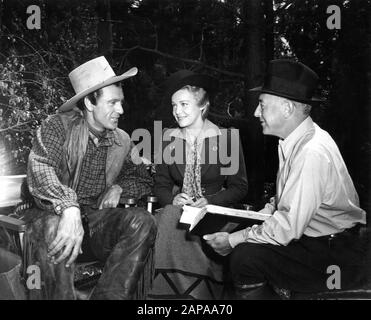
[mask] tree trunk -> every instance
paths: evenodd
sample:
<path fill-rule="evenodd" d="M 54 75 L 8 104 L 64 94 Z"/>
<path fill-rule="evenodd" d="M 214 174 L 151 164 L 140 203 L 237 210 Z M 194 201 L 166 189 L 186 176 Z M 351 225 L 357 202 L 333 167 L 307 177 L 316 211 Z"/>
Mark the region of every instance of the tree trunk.
<path fill-rule="evenodd" d="M 98 51 L 100 55 L 104 55 L 109 62 L 112 58 L 113 48 L 112 23 L 111 22 L 111 9 L 110 0 L 97 0 L 97 10 L 99 21 L 97 30 L 98 40 Z"/>
<path fill-rule="evenodd" d="M 260 124 L 254 117 L 254 112 L 257 105 L 257 95 L 249 93 L 248 89 L 255 87 L 261 84 L 265 61 L 264 39 L 265 35 L 264 30 L 264 13 L 261 0 L 251 0 L 243 2 L 242 10 L 244 43 L 242 47 L 241 53 L 245 59 L 244 63 L 245 67 L 244 73 L 248 76 L 245 82 L 248 124 L 242 134 L 243 138 L 244 152 L 246 156 L 247 171 L 249 183 L 249 192 L 248 201 L 257 206 L 261 206 L 264 192 L 264 141 Z"/>
<path fill-rule="evenodd" d="M 273 59 L 274 57 L 274 17 L 273 4 L 273 0 L 264 0 L 264 4 L 265 26 L 265 52 L 266 60 L 267 62 Z"/>
<path fill-rule="evenodd" d="M 369 99 L 370 87 L 370 47 L 364 45 L 364 39 L 370 38 L 370 31 L 365 28 L 358 27 L 358 23 L 354 24 L 351 19 L 356 17 L 364 27 L 371 14 L 367 10 L 362 11 L 365 2 L 361 0 L 356 0 L 350 3 L 349 10 L 342 10 L 342 22 L 336 49 L 334 50 L 331 62 L 331 84 L 330 99 L 331 105 L 327 108 L 326 127 L 338 145 L 360 198 L 361 207 L 367 211 L 369 221 L 371 206 L 370 187 L 371 183 L 370 179 L 371 175 L 370 161 L 371 157 L 370 116 L 370 103 Z"/>
<path fill-rule="evenodd" d="M 269 136 L 264 136 L 264 157 L 265 161 L 264 166 L 264 181 L 270 183 L 274 186 L 276 180 L 276 176 L 278 168 L 277 137 Z M 265 36 L 264 47 L 266 63 L 275 58 L 274 43 L 274 36 L 275 32 L 274 27 L 274 21 L 273 0 L 264 0 L 265 29 Z M 275 188 L 268 191 L 267 197 L 272 196 L 275 192 Z"/>
<path fill-rule="evenodd" d="M 0 31 L 2 31 L 3 15 L 3 3 L 4 2 L 0 1 Z"/>

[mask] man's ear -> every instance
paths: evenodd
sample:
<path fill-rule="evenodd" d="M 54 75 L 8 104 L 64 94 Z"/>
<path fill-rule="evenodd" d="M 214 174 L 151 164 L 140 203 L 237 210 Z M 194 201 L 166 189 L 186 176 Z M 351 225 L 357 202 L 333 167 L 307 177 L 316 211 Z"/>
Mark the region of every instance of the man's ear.
<path fill-rule="evenodd" d="M 284 106 L 284 115 L 286 119 L 290 117 L 294 112 L 295 106 L 293 102 L 287 99 L 284 99 L 282 102 Z"/>
<path fill-rule="evenodd" d="M 85 97 L 84 98 L 84 103 L 87 110 L 88 111 L 92 112 L 94 107 L 94 106 L 88 98 L 87 96 Z"/>

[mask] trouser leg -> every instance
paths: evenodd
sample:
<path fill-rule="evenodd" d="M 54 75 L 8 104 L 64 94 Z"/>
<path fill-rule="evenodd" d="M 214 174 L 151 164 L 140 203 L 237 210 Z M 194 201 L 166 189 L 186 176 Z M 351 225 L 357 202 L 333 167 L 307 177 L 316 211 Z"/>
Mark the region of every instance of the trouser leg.
<path fill-rule="evenodd" d="M 286 289 L 295 292 L 299 292 L 308 293 L 328 290 L 328 280 L 330 276 L 328 272 L 328 267 L 333 265 L 338 266 L 341 271 L 341 288 L 344 289 L 350 287 L 356 282 L 355 275 L 357 275 L 357 270 L 362 270 L 362 254 L 363 250 L 356 238 L 339 238 L 329 242 L 327 238 L 312 238 L 304 236 L 298 241 L 294 241 L 286 246 L 280 246 L 265 244 L 244 243 L 237 246 L 233 251 L 230 262 L 232 277 L 235 284 L 248 285 L 250 286 L 263 283 L 267 283 L 276 287 Z"/>
<path fill-rule="evenodd" d="M 133 299 L 141 276 L 149 255 L 150 255 L 153 248 L 157 230 L 154 218 L 145 210 L 141 208 L 127 208 L 125 209 L 118 208 L 114 209 L 106 209 L 88 213 L 89 217 L 90 233 L 90 243 L 92 251 L 96 257 L 105 262 L 105 267 L 96 287 L 93 292 L 91 299 L 107 299 L 120 300 Z"/>
<path fill-rule="evenodd" d="M 56 265 L 47 257 L 48 247 L 55 238 L 60 218 L 55 215 L 45 211 L 40 211 L 34 215 L 30 215 L 26 217 L 29 222 L 25 237 L 25 247 L 24 262 L 30 271 L 27 275 L 26 284 L 29 290 L 29 298 L 32 300 L 40 299 L 55 300 L 72 300 L 76 299 L 73 281 L 74 277 L 74 263 L 68 268 L 65 266 L 66 260 Z M 32 209 L 35 214 L 38 209 Z M 40 283 L 38 280 L 38 273 L 40 276 Z M 41 287 L 39 288 L 39 282 Z"/>
<path fill-rule="evenodd" d="M 242 284 L 238 283 L 234 284 L 235 294 L 236 299 L 241 300 L 275 300 L 279 299 L 279 297 L 274 291 L 266 282 L 261 282 L 263 283 L 246 284 Z"/>

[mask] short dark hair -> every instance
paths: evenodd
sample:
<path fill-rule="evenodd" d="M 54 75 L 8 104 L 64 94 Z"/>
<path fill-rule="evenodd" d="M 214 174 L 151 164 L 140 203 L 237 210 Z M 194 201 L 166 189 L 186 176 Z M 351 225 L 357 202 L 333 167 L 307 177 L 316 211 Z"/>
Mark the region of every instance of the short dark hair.
<path fill-rule="evenodd" d="M 307 116 L 311 114 L 310 113 L 312 108 L 312 106 L 306 103 L 302 103 L 297 101 L 293 101 L 291 100 L 294 104 L 297 107 L 301 107 L 302 109 L 303 114 Z"/>
<path fill-rule="evenodd" d="M 85 107 L 84 98 L 87 97 L 90 102 L 94 105 L 96 105 L 97 101 L 102 94 L 103 92 L 103 88 L 101 88 L 97 90 L 80 99 L 76 104 L 77 107 L 82 111 L 84 111 Z M 121 84 L 121 82 L 117 82 L 112 85 L 115 85 L 117 87 L 122 87 Z"/>

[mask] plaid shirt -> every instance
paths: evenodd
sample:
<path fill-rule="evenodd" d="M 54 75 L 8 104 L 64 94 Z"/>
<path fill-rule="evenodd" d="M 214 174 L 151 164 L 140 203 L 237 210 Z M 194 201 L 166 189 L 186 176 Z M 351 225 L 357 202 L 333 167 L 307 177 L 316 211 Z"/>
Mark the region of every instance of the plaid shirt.
<path fill-rule="evenodd" d="M 78 186 L 76 191 L 61 183 L 60 178 L 62 174 L 62 162 L 65 158 L 63 147 L 66 137 L 65 129 L 59 116 L 52 116 L 45 121 L 37 131 L 37 134 L 33 142 L 33 147 L 29 158 L 28 167 L 28 183 L 31 194 L 45 206 L 59 214 L 65 209 L 69 207 L 83 205 L 96 206 L 99 196 L 105 191 L 106 185 L 105 175 L 106 165 L 106 160 L 108 148 L 114 144 L 114 136 L 112 131 L 107 130 L 105 135 L 99 138 L 90 133 L 87 149 L 84 157 Z M 127 155 L 119 175 L 116 182 L 123 190 L 121 198 L 134 198 L 139 199 L 143 196 L 150 193 L 153 182 L 144 164 L 136 165 L 131 160 L 131 149 Z M 133 148 L 134 144 L 130 146 Z"/>

